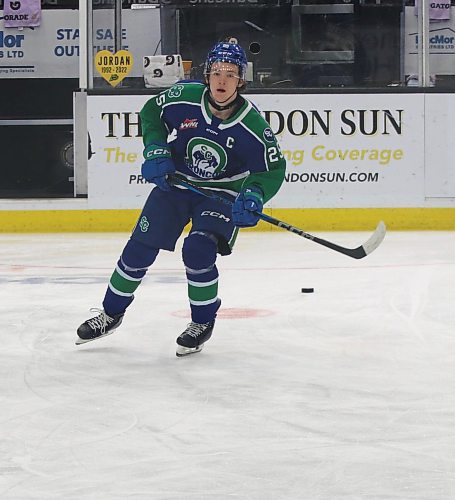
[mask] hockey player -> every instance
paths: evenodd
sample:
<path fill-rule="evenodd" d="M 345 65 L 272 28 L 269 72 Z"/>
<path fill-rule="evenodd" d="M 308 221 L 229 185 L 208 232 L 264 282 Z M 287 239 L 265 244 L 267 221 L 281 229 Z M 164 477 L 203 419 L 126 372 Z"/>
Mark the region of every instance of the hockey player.
<path fill-rule="evenodd" d="M 133 301 L 135 291 L 161 249 L 172 251 L 186 224 L 191 221 L 191 228 L 183 243 L 182 254 L 186 272 L 192 321 L 177 339 L 177 356 L 183 356 L 200 351 L 204 343 L 211 337 L 217 312 L 221 303 L 218 294 L 218 271 L 216 265 L 217 254 L 226 255 L 231 253 L 239 228 L 255 226 L 260 218 L 255 211 L 261 211 L 264 203 L 277 193 L 284 179 L 285 161 L 275 137 L 267 123 L 252 104 L 239 93 L 245 86 L 247 62 L 244 50 L 236 43 L 220 42 L 210 50 L 205 63 L 205 83 L 179 83 L 149 100 L 140 112 L 144 146 L 143 178 L 157 186 L 150 193 L 134 230 L 122 253 L 110 280 L 103 302 L 103 309 L 97 309 L 98 315 L 84 322 L 77 330 L 79 344 L 110 334 L 121 324 L 126 309 Z M 168 181 L 171 174 L 235 200 L 232 207 L 212 200 L 185 189 L 171 186 Z"/>

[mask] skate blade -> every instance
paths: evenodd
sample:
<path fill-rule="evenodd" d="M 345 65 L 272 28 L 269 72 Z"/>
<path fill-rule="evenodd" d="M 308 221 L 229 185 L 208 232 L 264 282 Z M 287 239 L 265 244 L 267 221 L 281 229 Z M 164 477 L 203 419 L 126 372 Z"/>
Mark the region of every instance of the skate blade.
<path fill-rule="evenodd" d="M 192 354 L 197 353 L 201 351 L 203 347 L 203 344 L 197 347 L 193 348 L 184 347 L 177 344 L 176 355 L 178 357 L 183 357 Z"/>
<path fill-rule="evenodd" d="M 86 343 L 89 342 L 103 338 L 115 332 L 115 329 L 112 330 L 104 334 L 97 337 L 92 338 L 88 339 L 83 339 L 79 337 L 77 339 L 75 343 L 77 345 L 81 345 Z"/>

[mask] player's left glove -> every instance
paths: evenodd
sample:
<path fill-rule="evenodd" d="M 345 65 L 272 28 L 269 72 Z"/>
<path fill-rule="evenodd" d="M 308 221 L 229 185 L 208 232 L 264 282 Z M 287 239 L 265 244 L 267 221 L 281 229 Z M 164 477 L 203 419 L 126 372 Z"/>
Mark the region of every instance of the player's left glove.
<path fill-rule="evenodd" d="M 155 184 L 163 191 L 169 191 L 172 189 L 167 180 L 167 175 L 175 173 L 175 166 L 171 156 L 170 148 L 165 144 L 151 144 L 145 148 L 143 155 L 145 159 L 141 171 L 142 175 L 146 180 Z"/>
<path fill-rule="evenodd" d="M 234 202 L 232 208 L 233 224 L 238 227 L 251 227 L 256 225 L 260 218 L 257 212 L 262 211 L 263 205 L 263 194 L 260 188 L 256 186 L 251 186 L 246 188 L 239 193 Z"/>

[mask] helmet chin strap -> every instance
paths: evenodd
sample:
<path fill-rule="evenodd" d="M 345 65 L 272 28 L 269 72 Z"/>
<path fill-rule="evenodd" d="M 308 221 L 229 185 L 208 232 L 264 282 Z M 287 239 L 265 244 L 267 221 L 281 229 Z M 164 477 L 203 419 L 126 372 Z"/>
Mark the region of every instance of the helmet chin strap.
<path fill-rule="evenodd" d="M 223 111 L 231 108 L 237 105 L 240 99 L 240 95 L 236 89 L 233 94 L 223 101 L 224 102 L 229 101 L 227 100 L 231 99 L 234 94 L 237 94 L 235 98 L 231 102 L 226 105 L 219 104 L 219 103 L 214 100 L 212 95 L 210 91 L 210 89 L 208 93 L 208 100 L 211 105 L 218 111 Z"/>

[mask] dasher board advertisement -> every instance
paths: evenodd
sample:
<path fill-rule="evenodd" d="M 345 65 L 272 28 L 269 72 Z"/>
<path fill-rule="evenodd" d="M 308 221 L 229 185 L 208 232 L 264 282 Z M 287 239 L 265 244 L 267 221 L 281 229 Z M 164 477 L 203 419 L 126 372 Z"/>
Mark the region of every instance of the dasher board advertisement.
<path fill-rule="evenodd" d="M 418 94 L 396 95 L 389 94 L 333 95 L 307 95 L 254 96 L 272 130 L 277 136 L 287 163 L 286 185 L 273 200 L 276 208 L 348 208 L 371 207 L 422 207 L 424 196 L 424 97 Z"/>
<path fill-rule="evenodd" d="M 418 94 L 398 95 L 315 95 L 288 94 L 284 95 L 247 95 L 261 111 L 279 140 L 283 154 L 287 160 L 287 171 L 284 186 L 267 206 L 276 208 L 337 208 L 380 207 L 418 207 L 424 205 L 424 97 Z M 143 146 L 139 123 L 139 112 L 150 96 L 142 95 L 118 96 L 88 96 L 88 128 L 93 154 L 88 163 L 88 193 L 90 206 L 94 208 L 140 208 L 153 185 L 146 183 L 140 174 Z"/>
<path fill-rule="evenodd" d="M 4 21 L 0 19 L 0 78 L 79 78 L 79 15 L 77 10 L 43 10 L 42 15 L 41 27 L 20 29 L 4 27 Z M 159 9 L 151 9 L 129 10 L 125 9 L 122 14 L 122 48 L 129 50 L 132 54 L 135 62 L 130 77 L 143 77 L 142 60 L 144 55 L 154 54 L 160 40 L 160 18 Z M 115 40 L 113 10 L 96 10 L 93 14 L 94 21 L 93 44 L 95 53 L 102 50 L 114 51 Z"/>
<path fill-rule="evenodd" d="M 452 92 L 442 94 L 427 94 L 425 98 L 426 115 L 425 128 L 425 141 L 426 145 L 425 162 L 426 167 L 425 172 L 425 182 L 426 196 L 432 198 L 447 199 L 451 198 L 455 202 L 455 166 L 453 150 L 453 144 L 455 136 L 455 96 Z"/>

